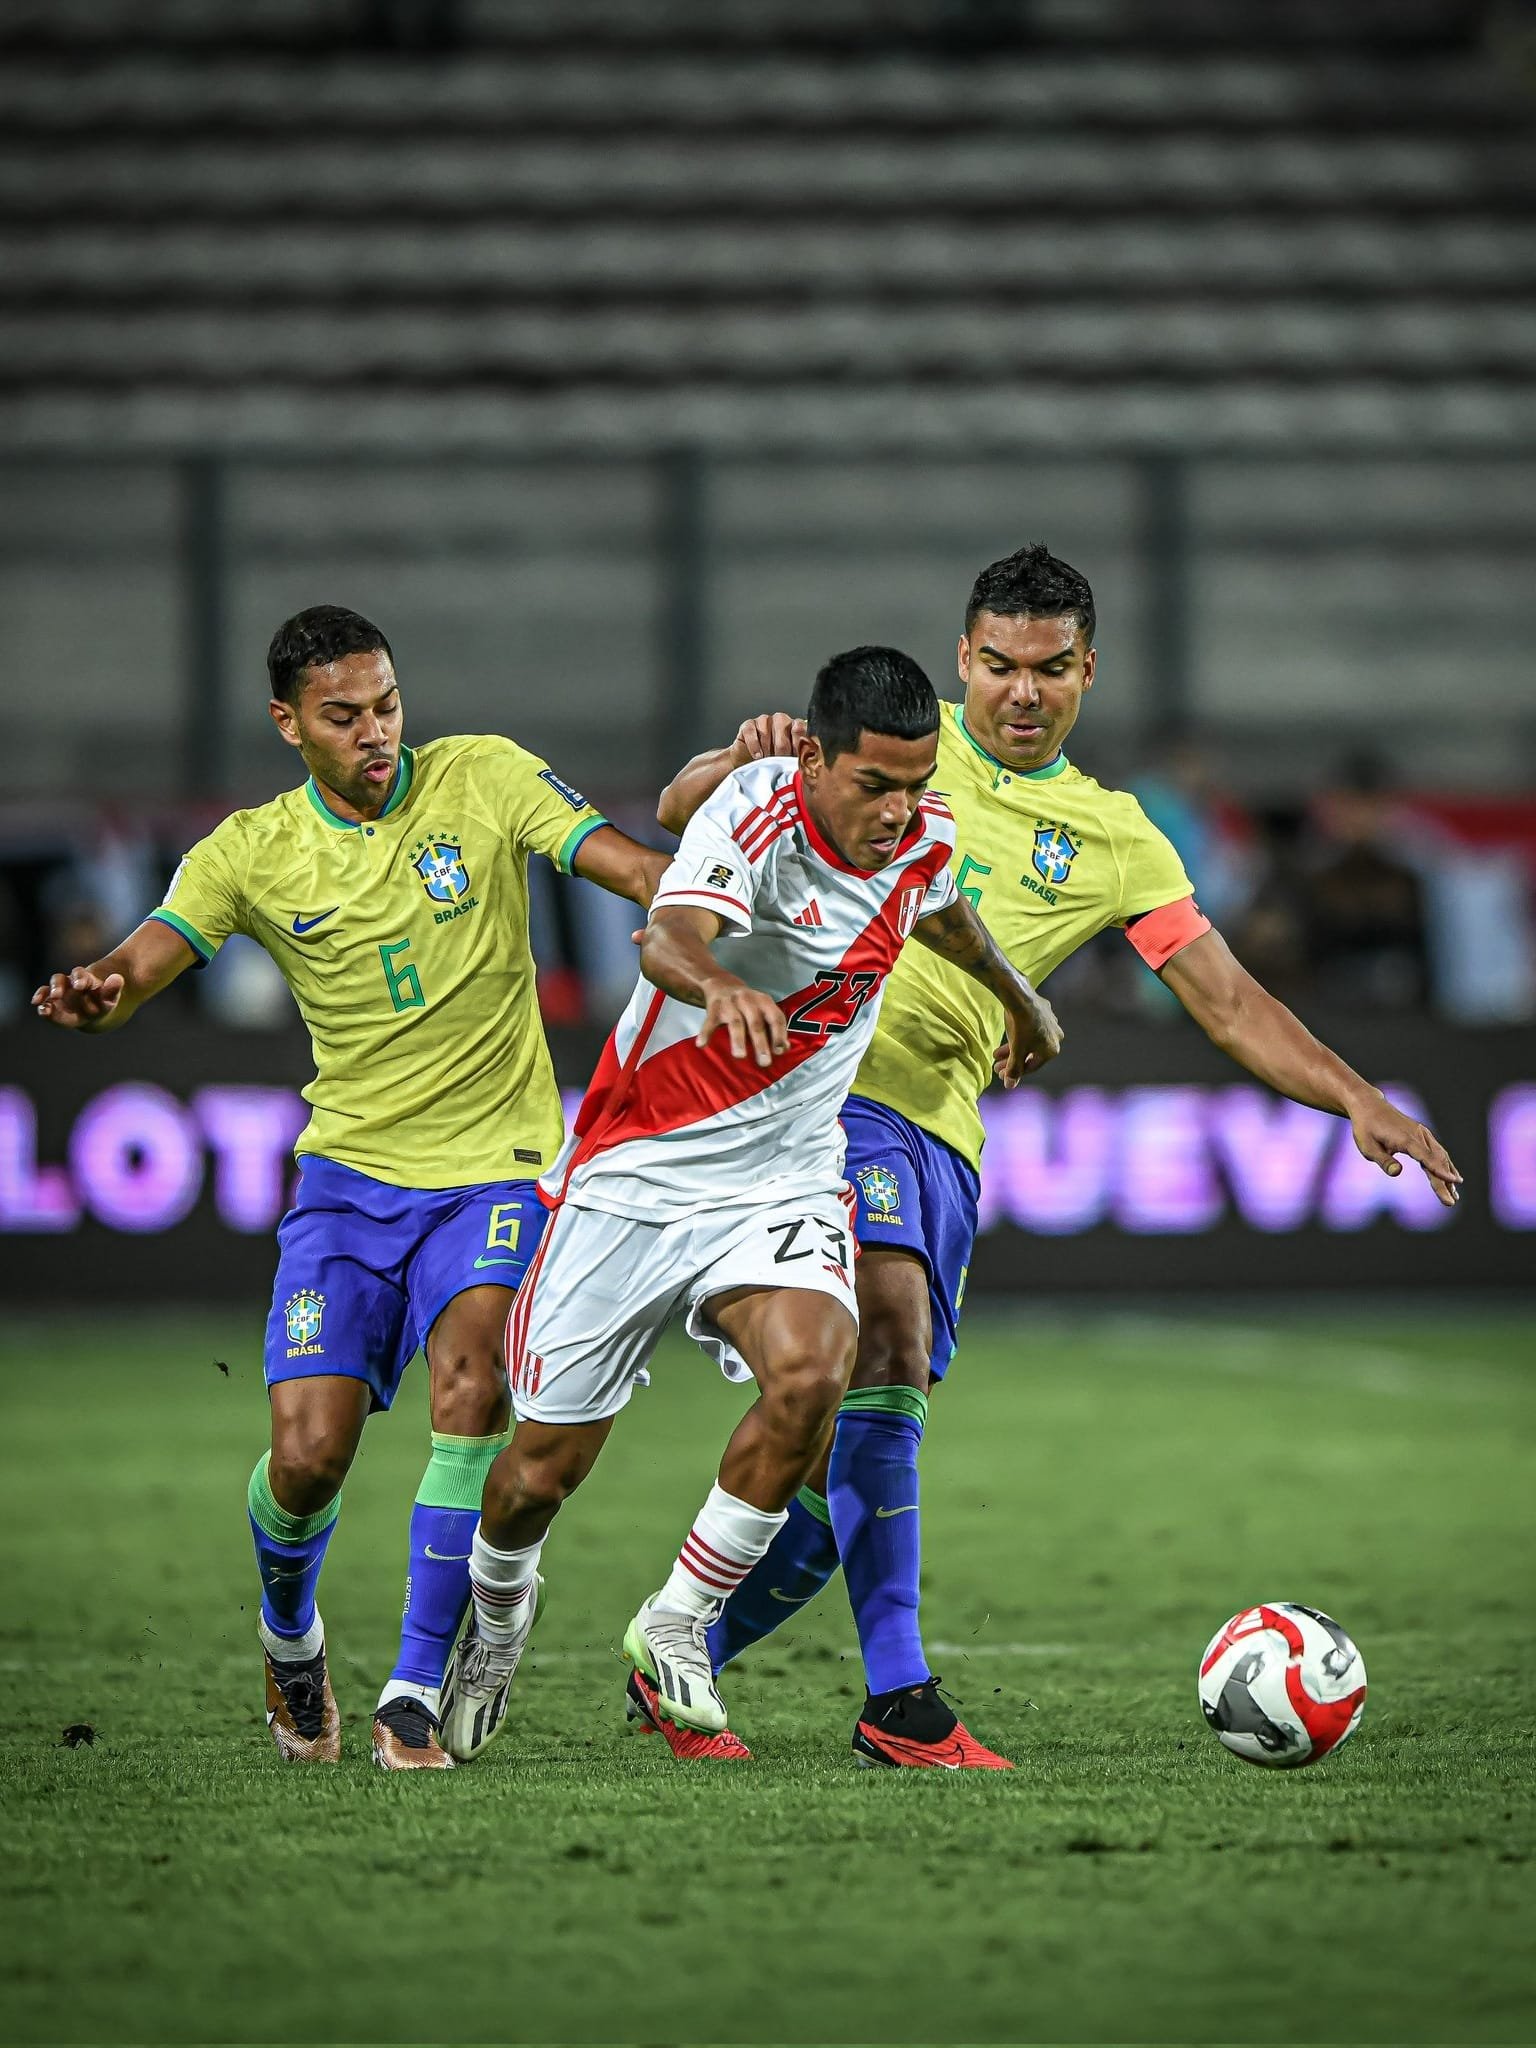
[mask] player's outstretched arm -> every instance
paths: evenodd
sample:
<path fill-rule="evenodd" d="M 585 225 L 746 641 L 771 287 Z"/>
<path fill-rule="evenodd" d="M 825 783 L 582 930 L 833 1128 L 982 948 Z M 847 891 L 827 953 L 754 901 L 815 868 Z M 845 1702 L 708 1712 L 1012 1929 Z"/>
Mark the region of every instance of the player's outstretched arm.
<path fill-rule="evenodd" d="M 1462 1177 L 1432 1131 L 1395 1108 L 1385 1097 L 1310 1033 L 1295 1015 L 1242 968 L 1219 933 L 1211 929 L 1181 948 L 1160 968 L 1161 977 L 1213 1043 L 1262 1082 L 1293 1100 L 1348 1118 L 1359 1152 L 1393 1178 L 1401 1173 L 1400 1154 L 1420 1163 L 1442 1204 L 1455 1205 Z"/>
<path fill-rule="evenodd" d="M 1007 1019 L 1007 1042 L 998 1055 L 994 1068 L 1006 1087 L 1016 1087 L 1025 1074 L 1036 1070 L 1058 1054 L 1064 1038 L 1052 1007 L 1009 961 L 967 900 L 961 898 L 917 921 L 912 935 L 959 969 L 981 982 L 1003 1004 Z"/>
<path fill-rule="evenodd" d="M 670 864 L 671 856 L 641 844 L 613 826 L 605 823 L 582 840 L 571 863 L 572 872 L 648 910 L 661 878 Z"/>
<path fill-rule="evenodd" d="M 143 1003 L 159 993 L 195 962 L 196 956 L 188 942 L 164 921 L 151 918 L 143 922 L 117 948 L 93 964 L 55 973 L 33 993 L 32 1006 L 39 1018 L 63 1028 L 98 1033 L 120 1028 Z"/>
<path fill-rule="evenodd" d="M 743 722 L 730 746 L 702 753 L 688 762 L 662 792 L 657 809 L 658 822 L 666 829 L 680 835 L 694 814 L 730 773 L 756 759 L 795 755 L 805 731 L 805 720 L 783 713 L 758 715 Z"/>
<path fill-rule="evenodd" d="M 776 1001 L 722 969 L 708 948 L 723 928 L 723 921 L 711 911 L 686 906 L 665 906 L 653 914 L 641 939 L 641 967 L 644 977 L 664 993 L 706 1012 L 695 1041 L 702 1048 L 718 1030 L 727 1033 L 733 1058 L 751 1057 L 763 1068 L 788 1047 L 787 1022 Z"/>

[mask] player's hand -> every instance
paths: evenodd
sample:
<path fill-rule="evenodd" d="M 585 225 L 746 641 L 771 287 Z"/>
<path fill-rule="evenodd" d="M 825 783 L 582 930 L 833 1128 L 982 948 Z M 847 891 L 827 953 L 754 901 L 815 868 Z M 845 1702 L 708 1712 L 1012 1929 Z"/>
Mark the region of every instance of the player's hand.
<path fill-rule="evenodd" d="M 781 756 L 794 756 L 806 731 L 806 720 L 783 713 L 761 715 L 743 722 L 728 751 L 732 769 L 744 766 L 753 760 Z"/>
<path fill-rule="evenodd" d="M 121 998 L 125 984 L 121 973 L 112 973 L 101 978 L 82 966 L 67 973 L 56 973 L 33 993 L 32 1006 L 39 1017 L 67 1029 L 79 1029 L 109 1017 Z"/>
<path fill-rule="evenodd" d="M 1414 1121 L 1378 1094 L 1351 1112 L 1352 1136 L 1361 1155 L 1395 1178 L 1403 1171 L 1399 1153 L 1416 1161 L 1423 1169 L 1441 1203 L 1449 1209 L 1459 1201 L 1462 1176 L 1437 1138 L 1424 1124 Z"/>
<path fill-rule="evenodd" d="M 1028 1004 L 1008 1012 L 1008 1038 L 995 1057 L 994 1070 L 1006 1089 L 1016 1087 L 1026 1074 L 1034 1072 L 1059 1054 L 1063 1041 L 1063 1032 L 1050 1003 L 1039 994 L 1032 994 Z"/>
<path fill-rule="evenodd" d="M 759 1067 L 769 1067 L 773 1058 L 787 1050 L 788 1030 L 785 1016 L 774 999 L 734 979 L 710 985 L 706 992 L 705 1016 L 695 1041 L 702 1049 L 716 1031 L 727 1032 L 732 1056 L 740 1060 L 750 1055 Z"/>

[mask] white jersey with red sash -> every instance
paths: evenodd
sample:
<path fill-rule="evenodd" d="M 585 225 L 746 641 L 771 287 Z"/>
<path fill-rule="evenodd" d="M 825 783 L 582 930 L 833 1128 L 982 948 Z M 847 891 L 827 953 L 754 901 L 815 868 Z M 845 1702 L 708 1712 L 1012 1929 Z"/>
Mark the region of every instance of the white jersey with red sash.
<path fill-rule="evenodd" d="M 766 1068 L 732 1056 L 725 1031 L 698 1047 L 701 1012 L 640 981 L 603 1054 L 567 1145 L 542 1184 L 546 1199 L 646 1220 L 681 1219 L 730 1205 L 772 1203 L 785 1189 L 836 1188 L 842 1181 L 843 1138 L 837 1115 L 872 1034 L 886 977 L 917 920 L 952 903 L 953 818 L 941 798 L 925 795 L 889 865 L 871 873 L 849 864 L 815 827 L 795 762 L 771 758 L 735 771 L 692 818 L 653 905 L 689 905 L 714 911 L 725 926 L 714 946 L 721 965 L 780 1003 L 789 1027 L 789 1047 Z"/>

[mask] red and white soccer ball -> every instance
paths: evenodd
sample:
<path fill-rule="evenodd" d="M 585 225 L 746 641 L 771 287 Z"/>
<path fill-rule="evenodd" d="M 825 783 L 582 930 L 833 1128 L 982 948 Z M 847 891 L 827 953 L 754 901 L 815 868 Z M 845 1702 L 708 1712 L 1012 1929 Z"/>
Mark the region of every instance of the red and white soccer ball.
<path fill-rule="evenodd" d="M 1316 1762 L 1347 1739 L 1361 1720 L 1367 1689 L 1363 1660 L 1351 1639 L 1333 1619 L 1312 1608 L 1294 1603 L 1271 1603 L 1244 1610 L 1229 1621 L 1212 1640 L 1200 1663 L 1198 1686 L 1204 1717 L 1225 1747 L 1245 1761 L 1271 1768 L 1296 1768 Z"/>

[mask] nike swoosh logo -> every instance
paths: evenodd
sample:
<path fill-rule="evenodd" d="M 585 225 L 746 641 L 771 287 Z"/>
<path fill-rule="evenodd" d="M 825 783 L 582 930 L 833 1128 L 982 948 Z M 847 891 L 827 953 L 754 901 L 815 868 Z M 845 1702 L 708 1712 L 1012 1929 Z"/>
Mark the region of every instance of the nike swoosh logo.
<path fill-rule="evenodd" d="M 311 1567 L 305 1566 L 294 1570 L 269 1569 L 265 1576 L 268 1583 L 280 1581 L 286 1581 L 302 1579 L 307 1575 Z"/>
<path fill-rule="evenodd" d="M 340 908 L 339 904 L 306 919 L 295 913 L 291 928 L 295 935 L 305 935 L 334 914 Z"/>
<path fill-rule="evenodd" d="M 875 1513 L 877 1518 L 884 1519 L 891 1518 L 909 1512 L 916 1512 L 919 1504 L 914 1503 L 904 1506 L 887 1508 L 882 1506 L 876 1508 Z"/>
<path fill-rule="evenodd" d="M 770 1597 L 785 1604 L 796 1605 L 804 1604 L 800 1596 L 786 1594 L 775 1587 L 769 1589 Z"/>
<path fill-rule="evenodd" d="M 488 1258 L 478 1255 L 473 1264 L 475 1270 L 498 1266 L 511 1266 L 519 1263 L 516 1259 L 498 1258 Z"/>
<path fill-rule="evenodd" d="M 472 1553 L 456 1554 L 446 1554 L 436 1552 L 429 1543 L 425 1547 L 425 1556 L 436 1561 L 453 1562 L 466 1562 L 470 1560 Z"/>

